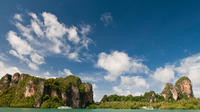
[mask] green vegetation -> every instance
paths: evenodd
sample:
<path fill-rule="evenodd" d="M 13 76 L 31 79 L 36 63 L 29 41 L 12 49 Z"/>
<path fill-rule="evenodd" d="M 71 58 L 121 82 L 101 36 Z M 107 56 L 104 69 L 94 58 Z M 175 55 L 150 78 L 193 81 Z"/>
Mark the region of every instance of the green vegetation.
<path fill-rule="evenodd" d="M 175 100 L 173 98 L 173 93 L 172 95 L 171 91 L 173 88 L 173 84 L 171 83 L 167 83 L 165 86 L 165 87 L 162 92 L 162 94 L 165 94 L 166 96 L 166 100 L 171 101 Z"/>
<path fill-rule="evenodd" d="M 200 109 L 200 99 L 194 98 L 188 98 L 186 95 L 182 94 L 184 96 L 180 96 L 180 100 L 174 101 L 176 100 L 165 100 L 163 96 L 160 95 L 155 93 L 154 91 L 149 91 L 151 92 L 147 92 L 140 96 L 134 96 L 130 95 L 126 96 L 110 95 L 111 96 L 104 95 L 100 103 L 93 104 L 87 107 L 87 108 L 91 109 L 92 108 L 104 108 L 121 109 L 143 109 L 141 108 L 145 106 L 147 107 L 151 106 L 152 107 L 155 109 Z M 163 91 L 165 93 L 167 89 L 173 85 L 171 84 L 169 82 Z M 150 102 L 151 98 L 153 93 L 156 99 L 154 102 Z"/>
<path fill-rule="evenodd" d="M 102 103 L 102 102 L 98 104 L 93 104 L 87 107 L 88 109 L 97 108 L 104 108 L 121 109 L 142 109 L 143 106 L 151 106 L 155 109 L 200 109 L 200 99 L 191 98 L 191 99 L 186 100 L 184 99 L 176 101 L 164 101 L 149 103 L 151 102 L 135 101 L 116 101 L 106 102 Z"/>
<path fill-rule="evenodd" d="M 184 76 L 180 78 L 176 81 L 175 86 L 178 93 L 181 94 L 181 90 L 180 89 L 181 87 L 180 86 L 182 81 L 184 80 L 188 80 L 190 83 L 191 81 L 188 77 Z"/>
<path fill-rule="evenodd" d="M 180 78 L 176 81 L 175 85 L 176 87 L 180 86 L 180 83 L 184 80 L 189 80 L 191 83 L 191 81 L 188 77 L 184 76 Z"/>
<path fill-rule="evenodd" d="M 154 93 L 154 91 L 149 91 L 151 92 L 144 92 L 146 93 L 142 96 L 143 95 L 139 96 L 134 96 L 130 95 L 126 96 L 110 95 L 111 96 L 104 95 L 101 101 L 101 103 L 105 102 L 109 102 L 122 101 L 126 101 L 135 102 L 133 101 L 138 102 L 149 102 L 151 97 L 152 93 Z M 164 97 L 160 95 L 155 93 L 156 101 L 157 102 L 164 101 Z"/>
<path fill-rule="evenodd" d="M 20 80 L 19 78 L 19 82 L 15 81 L 11 82 L 11 77 L 12 79 L 11 75 L 7 74 L 0 80 L 0 85 L 2 92 L 0 92 L 0 107 L 31 107 L 35 107 L 39 104 L 40 107 L 45 108 L 55 108 L 57 107 L 66 105 L 66 101 L 63 100 L 61 93 L 71 92 L 70 88 L 73 86 L 78 88 L 79 91 L 80 89 L 80 93 L 84 99 L 84 95 L 88 92 L 88 89 L 86 85 L 90 85 L 91 87 L 91 84 L 87 83 L 82 83 L 80 78 L 75 76 L 71 75 L 65 78 L 60 78 L 52 79 L 54 78 L 48 79 L 43 79 L 38 77 L 34 77 L 27 74 L 19 74 Z M 33 95 L 29 96 L 30 97 L 25 97 L 25 91 L 33 91 L 29 89 L 34 89 Z M 12 87 L 10 87 L 10 83 L 16 83 L 16 85 Z M 56 92 L 52 97 L 52 91 L 56 91 Z M 26 89 L 29 88 L 28 90 Z M 74 93 L 69 93 L 72 94 Z"/>
<path fill-rule="evenodd" d="M 44 99 L 46 100 L 42 103 L 41 108 L 56 108 L 60 106 L 63 106 L 64 105 L 61 100 L 62 99 L 60 99 L 57 97 L 49 97 L 47 94 L 47 97 L 46 95 Z"/>
<path fill-rule="evenodd" d="M 10 104 L 14 96 L 15 89 L 13 88 L 11 89 L 7 89 L 1 93 L 0 94 L 0 106 L 5 107 L 6 106 L 10 106 Z"/>

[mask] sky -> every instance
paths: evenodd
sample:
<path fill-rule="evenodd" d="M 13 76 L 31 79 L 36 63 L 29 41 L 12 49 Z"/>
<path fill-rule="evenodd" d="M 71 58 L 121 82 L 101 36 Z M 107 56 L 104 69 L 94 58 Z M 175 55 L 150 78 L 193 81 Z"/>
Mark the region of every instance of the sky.
<path fill-rule="evenodd" d="M 79 76 L 85 82 L 90 82 L 93 86 L 95 101 L 99 101 L 104 94 L 133 95 L 139 95 L 151 90 L 160 93 L 167 82 L 175 83 L 178 78 L 182 76 L 187 76 L 192 80 L 194 95 L 200 97 L 200 14 L 200 2 L 194 0 L 190 1 L 186 0 L 132 0 L 69 0 L 44 0 L 40 1 L 32 0 L 1 0 L 0 6 L 0 78 L 7 73 L 12 74 L 16 72 L 24 73 L 28 73 L 32 75 L 47 78 L 65 77 L 69 75 Z"/>

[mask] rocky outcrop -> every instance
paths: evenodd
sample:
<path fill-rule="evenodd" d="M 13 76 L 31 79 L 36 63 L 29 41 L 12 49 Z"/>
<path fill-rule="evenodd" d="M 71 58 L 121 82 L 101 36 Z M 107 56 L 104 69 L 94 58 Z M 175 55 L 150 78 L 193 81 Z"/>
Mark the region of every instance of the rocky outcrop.
<path fill-rule="evenodd" d="M 174 87 L 172 83 L 168 83 L 166 84 L 164 89 L 161 94 L 162 94 L 163 97 L 167 100 L 176 100 L 180 99 L 185 95 L 189 98 L 194 97 L 192 89 L 192 84 L 189 78 L 184 76 L 184 77 L 179 78 L 176 82 Z"/>
<path fill-rule="evenodd" d="M 0 81 L 0 92 L 1 92 L 6 89 L 10 87 L 10 84 L 12 77 L 10 74 L 6 74 L 5 77 L 4 75 Z"/>
<path fill-rule="evenodd" d="M 15 85 L 19 82 L 20 76 L 20 74 L 19 73 L 15 73 L 12 77 L 11 84 L 10 82 L 10 87 L 12 87 L 17 86 Z"/>
<path fill-rule="evenodd" d="M 177 92 L 172 83 L 167 83 L 165 86 L 164 90 L 162 92 L 162 96 L 165 98 L 163 99 L 173 100 L 171 99 L 177 100 L 178 99 L 178 95 Z"/>
<path fill-rule="evenodd" d="M 190 97 L 194 97 L 193 93 L 191 80 L 187 77 L 183 76 L 185 77 L 182 77 L 178 80 L 177 81 L 175 85 L 176 89 L 179 94 L 184 94 L 188 96 L 186 97 L 192 98 Z"/>
<path fill-rule="evenodd" d="M 34 95 L 35 93 L 35 88 L 34 90 L 35 86 L 35 85 L 33 81 L 31 80 L 30 80 L 25 88 L 24 97 L 27 98 L 25 97 L 30 97 Z"/>
<path fill-rule="evenodd" d="M 82 101 L 81 99 L 82 103 L 81 101 L 82 104 L 82 107 L 86 107 L 88 105 L 93 103 L 93 89 L 91 84 L 87 83 L 83 83 L 82 85 L 81 83 L 80 89 L 83 89 L 79 91 L 81 91 Z"/>
<path fill-rule="evenodd" d="M 155 92 L 153 92 L 150 99 L 150 103 L 152 103 L 156 101 Z"/>
<path fill-rule="evenodd" d="M 72 90 L 72 94 L 73 92 L 72 97 L 72 107 L 75 108 L 79 108 L 80 106 L 81 101 L 80 100 L 80 95 L 79 88 L 75 86 L 71 86 L 73 87 L 71 88 Z"/>
<path fill-rule="evenodd" d="M 36 107 L 38 108 L 42 106 L 43 107 L 54 107 L 58 106 L 65 105 L 69 106 L 73 108 L 84 108 L 89 104 L 93 103 L 93 94 L 92 85 L 88 83 L 82 83 L 82 82 L 79 77 L 73 76 L 69 76 L 65 78 L 47 79 L 43 79 L 38 77 L 34 77 L 27 74 L 22 74 L 16 73 L 12 76 L 8 74 L 6 74 L 0 81 L 0 91 L 3 95 L 0 96 L 0 100 L 1 100 L 1 96 L 3 99 L 5 90 L 6 91 L 11 94 L 9 99 L 13 100 L 8 102 L 12 103 L 7 106 L 20 107 Z M 0 106 L 1 106 L 1 102 L 0 101 Z"/>

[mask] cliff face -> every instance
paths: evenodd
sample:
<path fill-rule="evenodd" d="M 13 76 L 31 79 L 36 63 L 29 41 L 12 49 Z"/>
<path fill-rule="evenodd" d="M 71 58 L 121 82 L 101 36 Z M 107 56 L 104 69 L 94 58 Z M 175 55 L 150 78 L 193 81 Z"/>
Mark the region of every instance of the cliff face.
<path fill-rule="evenodd" d="M 194 97 L 193 93 L 191 80 L 187 77 L 182 77 L 178 80 L 177 81 L 175 85 L 176 88 L 178 93 L 180 94 L 184 94 L 188 96 L 186 97 L 190 97 L 188 98 L 193 97 Z"/>
<path fill-rule="evenodd" d="M 171 99 L 177 100 L 182 98 L 186 96 L 187 97 L 189 98 L 194 97 L 192 88 L 192 84 L 189 78 L 187 77 L 183 77 L 179 78 L 176 82 L 174 87 L 173 84 L 169 83 L 166 84 L 164 90 L 162 92 L 163 97 L 168 100 L 173 100 Z"/>
<path fill-rule="evenodd" d="M 82 83 L 82 82 L 79 77 L 73 76 L 69 76 L 65 78 L 48 79 L 44 79 L 24 74 L 15 73 L 13 76 L 6 74 L 0 81 L 0 106 L 22 107 L 42 107 L 46 108 L 62 106 L 64 105 L 69 106 L 75 108 L 84 108 L 88 105 L 92 103 L 93 103 L 93 94 L 92 85 L 88 83 Z"/>

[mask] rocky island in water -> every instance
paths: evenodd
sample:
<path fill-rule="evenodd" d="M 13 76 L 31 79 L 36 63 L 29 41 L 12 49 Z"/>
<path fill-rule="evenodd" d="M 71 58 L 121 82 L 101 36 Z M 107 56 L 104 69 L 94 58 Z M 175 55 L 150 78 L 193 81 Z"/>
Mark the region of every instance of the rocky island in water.
<path fill-rule="evenodd" d="M 1 78 L 0 83 L 0 106 L 3 107 L 32 107 L 41 108 L 39 107 L 46 108 L 55 108 L 61 106 L 68 106 L 74 108 L 84 108 L 89 105 L 93 103 L 93 94 L 92 85 L 89 83 L 83 83 L 80 78 L 72 75 L 68 76 L 65 78 L 55 78 L 45 79 L 28 75 L 29 74 L 23 74 L 15 73 L 13 76 L 8 74 Z"/>
<path fill-rule="evenodd" d="M 41 108 L 56 108 L 62 106 L 66 106 L 74 108 L 103 108 L 126 109 L 140 109 L 144 107 L 151 107 L 155 109 L 200 109 L 200 100 L 194 97 L 192 87 L 192 83 L 188 77 L 182 77 L 178 79 L 174 85 L 171 83 L 167 83 L 164 88 L 162 92 L 158 94 L 153 91 L 147 92 L 140 96 L 134 96 L 130 95 L 126 96 L 110 95 L 109 96 L 105 95 L 103 97 L 99 103 L 95 103 L 93 100 L 93 91 L 91 83 L 86 83 L 82 82 L 80 78 L 76 76 L 72 75 L 68 76 L 64 78 L 53 78 L 47 79 L 31 76 L 27 74 L 22 74 L 16 73 L 12 75 L 7 74 L 1 78 L 0 83 L 0 107 L 18 107 Z"/>
<path fill-rule="evenodd" d="M 161 93 L 155 93 L 154 91 L 146 92 L 143 95 L 139 96 L 134 96 L 130 95 L 126 96 L 121 96 L 115 95 L 117 94 L 107 96 L 105 94 L 100 103 L 91 105 L 87 108 L 104 108 L 123 109 L 140 109 L 144 108 L 163 109 L 200 109 L 200 99 L 194 97 L 192 88 L 192 84 L 191 80 L 187 77 L 183 76 L 184 77 L 179 78 L 174 85 L 171 83 L 167 83 Z"/>

